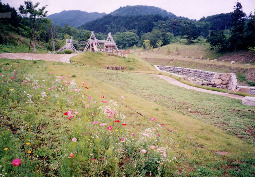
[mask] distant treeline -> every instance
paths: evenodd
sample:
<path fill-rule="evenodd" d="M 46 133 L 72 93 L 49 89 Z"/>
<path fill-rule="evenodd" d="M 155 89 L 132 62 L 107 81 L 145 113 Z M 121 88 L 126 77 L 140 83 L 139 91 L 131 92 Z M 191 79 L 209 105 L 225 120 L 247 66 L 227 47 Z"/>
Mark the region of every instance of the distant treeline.
<path fill-rule="evenodd" d="M 0 3 L 0 12 L 12 12 L 12 19 L 0 19 L 0 31 L 1 29 L 0 40 L 1 44 L 6 44 L 15 43 L 15 40 L 8 37 L 11 32 L 30 39 L 30 47 L 34 39 L 44 43 L 48 50 L 52 50 L 52 46 L 53 38 L 56 51 L 64 44 L 64 40 L 72 36 L 75 41 L 86 41 L 90 35 L 90 31 L 95 31 L 97 39 L 106 39 L 107 33 L 111 32 L 119 48 L 128 48 L 136 46 L 142 46 L 146 49 L 154 48 L 176 42 L 180 42 L 186 44 L 190 44 L 200 42 L 209 42 L 212 48 L 221 52 L 238 50 L 253 49 L 255 46 L 254 41 L 254 27 L 255 23 L 253 15 L 246 16 L 242 9 L 241 3 L 237 2 L 233 12 L 229 13 L 210 16 L 199 20 L 191 20 L 187 18 L 177 17 L 173 14 L 169 13 L 158 8 L 141 6 L 135 7 L 130 6 L 122 8 L 110 14 L 84 24 L 77 28 L 68 25 L 62 26 L 55 26 L 50 19 L 41 16 L 33 19 L 26 14 L 17 13 L 15 9 L 6 4 Z M 35 21 L 34 25 L 39 25 L 33 30 L 28 30 L 33 27 L 30 24 Z M 163 15 L 155 14 L 159 10 Z M 151 9 L 153 13 L 148 12 Z M 146 12 L 142 12 L 145 8 Z M 39 8 L 34 5 L 34 8 Z M 76 47 L 79 47 L 77 42 Z"/>

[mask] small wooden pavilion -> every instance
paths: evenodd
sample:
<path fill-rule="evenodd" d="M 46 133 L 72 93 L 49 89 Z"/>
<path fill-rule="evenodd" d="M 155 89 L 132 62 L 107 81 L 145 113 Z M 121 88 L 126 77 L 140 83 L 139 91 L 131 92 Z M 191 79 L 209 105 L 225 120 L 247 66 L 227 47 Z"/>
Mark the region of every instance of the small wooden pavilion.
<path fill-rule="evenodd" d="M 72 50 L 73 52 L 77 52 L 73 44 L 73 40 L 71 39 L 66 39 L 66 45 L 65 45 L 60 49 L 57 51 L 60 52 L 66 50 Z"/>
<path fill-rule="evenodd" d="M 111 34 L 112 33 L 108 33 L 108 36 L 106 40 L 98 40 L 95 36 L 94 32 L 91 32 L 90 38 L 89 38 L 87 43 L 84 49 L 84 53 L 85 52 L 89 49 L 90 52 L 99 52 L 97 51 L 108 53 L 117 53 L 118 55 L 118 49 L 116 44 Z"/>

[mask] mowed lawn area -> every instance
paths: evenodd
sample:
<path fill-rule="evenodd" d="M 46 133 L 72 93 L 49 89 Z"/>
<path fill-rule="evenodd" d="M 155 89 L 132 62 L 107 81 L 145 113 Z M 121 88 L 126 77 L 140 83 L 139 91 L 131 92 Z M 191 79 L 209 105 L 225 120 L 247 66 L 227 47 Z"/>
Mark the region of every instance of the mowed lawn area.
<path fill-rule="evenodd" d="M 255 161 L 254 130 L 255 108 L 242 105 L 240 101 L 215 95 L 206 94 L 188 90 L 174 86 L 152 75 L 159 72 L 142 60 L 133 58 L 125 59 L 92 54 L 95 56 L 78 55 L 70 64 L 38 61 L 1 60 L 1 112 L 0 172 L 15 175 L 24 173 L 28 176 L 38 175 L 65 176 L 71 175 L 96 176 L 174 176 L 224 176 L 254 176 L 255 171 L 254 167 Z M 106 70 L 107 63 L 102 63 L 96 58 L 100 58 L 105 62 L 108 58 L 112 66 L 116 66 L 114 61 L 127 69 L 120 71 Z M 12 166 L 12 160 L 16 158 L 21 158 L 21 165 L 17 167 Z M 89 57 L 89 64 L 85 63 Z"/>

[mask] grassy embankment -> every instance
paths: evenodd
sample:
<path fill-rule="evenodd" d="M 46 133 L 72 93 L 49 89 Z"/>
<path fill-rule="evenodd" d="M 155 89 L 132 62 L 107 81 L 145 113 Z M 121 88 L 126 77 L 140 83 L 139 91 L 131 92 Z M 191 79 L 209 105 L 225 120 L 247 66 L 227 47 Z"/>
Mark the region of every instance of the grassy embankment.
<path fill-rule="evenodd" d="M 226 130 L 230 133 L 235 135 L 253 144 L 254 140 L 253 136 L 254 118 L 254 110 L 251 106 L 247 111 L 247 107 L 243 105 L 238 101 L 227 98 L 223 98 L 219 96 L 211 95 L 189 91 L 173 86 L 171 86 L 164 81 L 159 81 L 158 79 L 143 73 L 137 73 L 139 70 L 135 73 L 117 71 L 109 71 L 97 69 L 96 72 L 90 71 L 89 76 L 93 77 L 92 81 L 99 80 L 99 83 L 106 83 L 115 89 L 108 89 L 113 91 L 107 94 L 116 95 L 116 93 L 121 93 L 123 90 L 130 94 L 138 96 L 138 99 L 136 98 L 131 99 L 128 106 L 147 117 L 154 116 L 160 117 L 170 122 L 168 116 L 173 114 L 172 112 L 168 114 L 166 110 L 174 110 L 181 113 L 219 127 Z M 86 58 L 74 58 L 71 60 L 81 63 L 86 63 Z M 179 129 L 186 129 L 185 125 L 190 125 L 187 120 L 187 124 L 182 125 L 185 127 L 180 126 Z M 97 61 L 95 57 L 94 66 L 100 66 L 96 64 Z M 227 141 L 224 143 L 228 144 L 232 141 Z M 152 70 L 147 72 L 156 73 Z M 138 102 L 142 99 L 145 102 Z M 192 135 L 198 134 L 202 135 L 197 132 Z M 215 145 L 218 149 L 220 146 Z M 232 108 L 234 104 L 236 108 Z M 157 114 L 153 116 L 153 112 Z M 136 104 L 135 108 L 132 106 Z M 111 59 L 107 59 L 111 62 Z M 246 117 L 245 120 L 242 118 Z M 178 121 L 180 121 L 177 117 Z M 171 126 L 170 130 L 172 130 Z M 209 140 L 215 139 L 213 138 Z"/>
<path fill-rule="evenodd" d="M 149 51 L 143 51 L 140 49 L 134 50 L 134 53 L 138 55 L 148 62 L 153 65 L 166 65 L 182 67 L 197 69 L 212 71 L 217 72 L 236 73 L 239 81 L 241 85 L 249 85 L 253 86 L 255 83 L 255 79 L 254 75 L 255 71 L 255 66 L 253 62 L 248 64 L 241 62 L 237 62 L 232 65 L 230 61 L 226 61 L 218 60 L 219 61 L 213 60 L 219 58 L 220 55 L 210 50 L 209 51 L 209 46 L 205 45 L 197 44 L 193 45 L 173 44 L 169 44 L 171 45 L 164 46 L 160 48 Z M 203 59 L 199 59 L 202 55 Z M 224 55 L 220 56 L 223 58 Z M 206 59 L 210 58 L 210 60 Z M 225 54 L 228 55 L 230 54 Z"/>
<path fill-rule="evenodd" d="M 33 51 L 33 47 L 31 46 L 29 51 L 29 48 L 30 41 L 29 39 L 13 33 L 9 33 L 9 34 L 5 36 L 5 40 L 8 41 L 6 44 L 0 44 L 0 53 L 25 53 L 23 52 L 32 53 Z M 49 45 L 37 40 L 36 47 L 37 53 L 47 53 L 47 50 L 45 46 L 47 45 Z"/>
<path fill-rule="evenodd" d="M 46 173 L 52 175 L 64 175 L 64 170 L 71 175 L 92 173 L 101 175 L 112 174 L 117 168 L 117 175 L 130 174 L 148 175 L 151 170 L 153 175 L 159 172 L 180 175 L 243 175 L 254 176 L 254 137 L 254 108 L 241 105 L 240 101 L 218 96 L 200 93 L 179 88 L 171 85 L 148 74 L 149 73 L 157 73 L 153 67 L 141 60 L 133 58 L 125 59 L 117 57 L 107 57 L 101 54 L 82 54 L 72 59 L 73 63 L 69 64 L 22 61 L 1 60 L 1 73 L 5 74 L 2 94 L 6 96 L 2 98 L 1 111 L 1 134 L 3 138 L 1 146 L 1 169 L 16 174 L 24 169 L 25 174 L 34 173 Z M 97 111 L 98 106 L 103 106 L 101 95 L 106 101 L 113 100 L 117 103 L 118 116 L 121 122 L 127 123 L 124 130 L 122 126 L 117 127 L 118 131 L 110 131 L 100 127 L 94 128 L 93 121 L 106 122 L 108 127 L 111 123 L 115 130 L 115 124 L 103 112 Z M 167 155 L 170 161 L 176 157 L 173 163 L 168 164 L 169 172 L 163 167 L 157 170 L 155 164 L 150 157 L 157 157 L 149 147 L 151 145 L 167 147 Z M 33 84 L 25 84 L 26 77 L 37 80 L 39 84 L 45 87 L 32 90 Z M 10 166 L 10 160 L 18 156 L 22 158 L 22 164 L 19 168 Z M 62 84 L 68 81 L 77 83 L 75 88 L 81 88 L 82 92 L 75 92 Z M 105 66 L 126 66 L 126 71 L 115 71 L 105 70 Z M 68 110 L 79 112 L 69 121 L 63 113 Z M 56 76 L 72 76 L 61 80 L 59 83 L 55 83 Z M 140 152 L 141 148 L 147 150 L 145 162 Z M 9 81 L 15 70 L 17 70 L 17 80 Z M 35 95 L 41 95 L 42 91 L 46 92 L 47 97 L 43 98 Z M 143 141 L 145 135 L 149 133 L 148 142 Z M 74 157 L 68 158 L 70 152 L 75 152 Z M 54 90 L 53 85 L 57 88 L 62 88 L 61 92 Z M 16 102 L 16 95 L 21 94 L 21 98 Z M 70 140 L 74 137 L 78 138 L 76 143 Z M 108 163 L 100 161 L 103 156 Z M 28 103 L 31 94 L 33 103 Z M 114 142 L 114 147 L 109 146 L 109 142 Z M 4 144 L 7 140 L 15 144 Z M 120 142 L 124 135 L 125 142 Z M 86 88 L 81 82 L 87 83 Z M 25 144 L 30 141 L 31 146 Z M 27 153 L 30 148 L 32 154 Z M 5 152 L 4 148 L 9 148 Z M 158 156 L 162 158 L 162 153 Z"/>

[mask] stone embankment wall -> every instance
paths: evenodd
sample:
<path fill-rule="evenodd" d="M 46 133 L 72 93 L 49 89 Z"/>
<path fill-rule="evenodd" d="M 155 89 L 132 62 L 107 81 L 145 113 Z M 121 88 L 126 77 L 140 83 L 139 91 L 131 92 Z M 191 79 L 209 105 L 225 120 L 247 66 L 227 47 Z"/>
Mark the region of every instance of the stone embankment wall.
<path fill-rule="evenodd" d="M 255 87 L 241 86 L 238 85 L 236 91 L 238 92 L 247 93 L 253 95 L 255 95 Z"/>
<path fill-rule="evenodd" d="M 218 88 L 227 89 L 231 91 L 247 93 L 255 95 L 255 87 L 238 86 L 237 83 L 237 79 L 235 74 L 233 73 L 221 73 L 206 71 L 188 68 L 177 67 L 167 66 L 160 66 L 156 65 L 155 67 L 159 70 L 177 74 L 183 76 L 184 79 L 190 81 L 190 82 L 198 85 L 214 87 Z"/>

